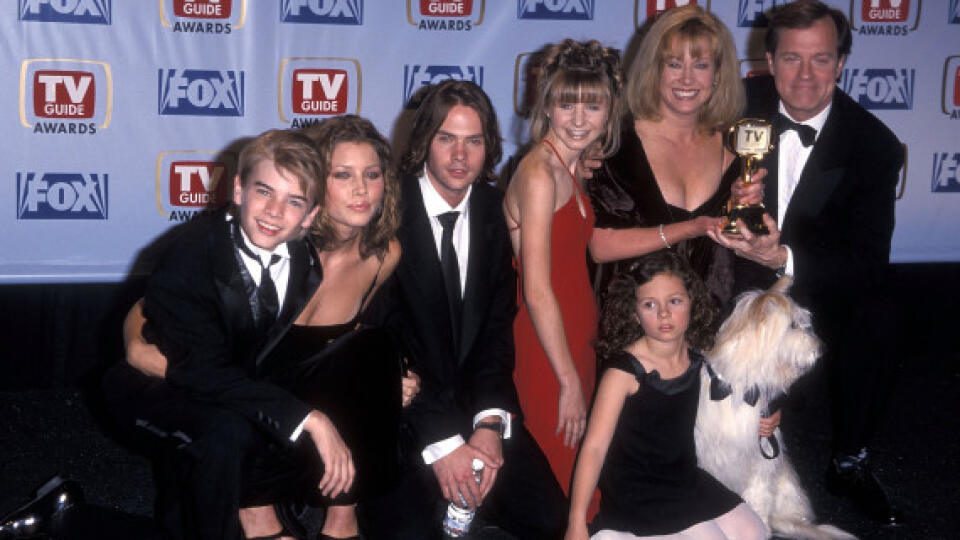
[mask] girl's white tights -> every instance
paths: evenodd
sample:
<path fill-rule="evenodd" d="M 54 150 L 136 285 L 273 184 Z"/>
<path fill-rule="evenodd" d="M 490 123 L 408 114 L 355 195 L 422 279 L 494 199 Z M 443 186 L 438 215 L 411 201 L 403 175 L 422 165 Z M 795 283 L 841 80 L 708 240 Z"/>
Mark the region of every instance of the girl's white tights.
<path fill-rule="evenodd" d="M 604 529 L 592 536 L 590 540 L 763 540 L 769 538 L 769 532 L 759 517 L 746 503 L 742 503 L 730 511 L 712 520 L 695 524 L 687 529 L 675 534 L 640 537 L 629 533 Z"/>

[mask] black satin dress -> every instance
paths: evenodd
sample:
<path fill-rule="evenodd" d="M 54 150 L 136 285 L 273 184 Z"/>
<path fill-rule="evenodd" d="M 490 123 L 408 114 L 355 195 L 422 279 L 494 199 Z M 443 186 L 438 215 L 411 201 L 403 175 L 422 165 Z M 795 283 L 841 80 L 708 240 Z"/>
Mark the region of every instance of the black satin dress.
<path fill-rule="evenodd" d="M 317 493 L 315 487 L 322 473 L 322 467 L 313 467 L 319 472 L 312 478 L 302 479 L 310 499 L 319 504 L 349 504 L 381 493 L 392 487 L 397 478 L 399 463 L 398 434 L 401 403 L 401 378 L 403 369 L 399 352 L 389 334 L 381 328 L 361 326 L 359 312 L 352 320 L 341 324 L 324 326 L 293 325 L 265 361 L 272 363 L 273 379 L 285 381 L 284 385 L 298 398 L 330 417 L 351 453 L 356 470 L 354 485 L 348 493 L 327 501 Z M 300 436 L 301 443 L 310 438 L 307 433 Z M 312 450 L 312 459 L 317 460 L 316 450 Z M 300 445 L 312 448 L 308 442 Z"/>
<path fill-rule="evenodd" d="M 607 529 L 629 532 L 639 536 L 662 535 L 680 532 L 697 523 L 713 519 L 731 510 L 743 500 L 697 466 L 694 431 L 699 396 L 701 356 L 690 350 L 691 364 L 683 374 L 671 379 L 661 379 L 657 371 L 647 373 L 640 362 L 629 353 L 623 351 L 606 360 L 605 369 L 620 369 L 635 376 L 641 386 L 637 393 L 626 397 L 600 475 L 598 484 L 602 495 L 599 513 L 593 524 L 594 530 Z"/>
<path fill-rule="evenodd" d="M 717 190 L 708 200 L 692 211 L 670 205 L 663 197 L 641 142 L 635 131 L 633 119 L 626 119 L 623 124 L 621 134 L 621 145 L 617 153 L 605 160 L 586 187 L 596 215 L 595 228 L 621 229 L 643 227 L 655 227 L 693 219 L 700 216 L 722 216 L 732 184 L 741 174 L 740 160 L 735 160 L 724 172 Z M 731 299 L 733 282 L 732 264 L 734 255 L 705 236 L 678 242 L 674 248 L 688 260 L 694 270 L 703 280 L 719 305 L 724 305 Z M 618 269 L 627 267 L 635 258 L 597 265 L 593 277 L 594 288 L 601 300 L 609 282 Z"/>

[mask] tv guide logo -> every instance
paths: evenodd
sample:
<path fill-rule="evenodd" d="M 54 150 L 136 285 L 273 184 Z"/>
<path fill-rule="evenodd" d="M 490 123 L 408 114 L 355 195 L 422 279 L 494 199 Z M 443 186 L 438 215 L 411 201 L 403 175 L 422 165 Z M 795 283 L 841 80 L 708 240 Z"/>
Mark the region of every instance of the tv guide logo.
<path fill-rule="evenodd" d="M 110 25 L 112 20 L 112 0 L 18 0 L 18 20 L 25 21 Z"/>
<path fill-rule="evenodd" d="M 246 14 L 246 0 L 160 0 L 160 18 L 162 26 L 176 33 L 203 34 L 228 34 L 244 25 Z"/>
<path fill-rule="evenodd" d="M 595 0 L 518 0 L 517 19 L 571 20 L 593 20 L 594 16 Z"/>
<path fill-rule="evenodd" d="M 112 78 L 109 63 L 89 60 L 30 59 L 22 61 L 20 73 L 20 120 L 23 127 L 31 128 L 34 133 L 53 134 L 93 134 L 109 125 L 111 117 L 112 101 Z"/>
<path fill-rule="evenodd" d="M 352 25 L 363 25 L 364 0 L 281 0 L 280 9 L 280 21 L 286 23 L 327 24 Z"/>
<path fill-rule="evenodd" d="M 440 31 L 470 31 L 475 26 L 482 24 L 485 7 L 485 0 L 407 0 L 407 20 L 410 25 L 417 26 L 419 30 Z"/>
<path fill-rule="evenodd" d="M 750 58 L 738 60 L 740 75 L 745 78 L 769 74 L 769 66 L 765 58 Z"/>
<path fill-rule="evenodd" d="M 16 174 L 17 198 L 17 219 L 26 220 L 106 220 L 108 216 L 108 175 L 99 173 L 20 172 Z"/>
<path fill-rule="evenodd" d="M 158 69 L 158 114 L 165 115 L 211 116 L 238 117 L 244 116 L 244 72 L 237 70 L 209 70 L 174 68 Z"/>
<path fill-rule="evenodd" d="M 942 111 L 952 119 L 960 119 L 960 55 L 952 55 L 945 58 L 942 86 Z"/>
<path fill-rule="evenodd" d="M 156 202 L 159 213 L 170 221 L 186 221 L 206 210 L 218 208 L 229 202 L 232 194 L 232 184 L 236 171 L 236 154 L 232 152 L 218 152 L 202 150 L 190 151 L 166 151 L 159 154 L 156 163 Z"/>
<path fill-rule="evenodd" d="M 295 128 L 317 123 L 325 117 L 350 113 L 361 114 L 361 87 L 362 79 L 361 66 L 358 60 L 351 58 L 319 57 L 298 57 L 282 59 L 280 68 L 278 89 L 280 88 L 278 107 L 281 121 Z"/>
<path fill-rule="evenodd" d="M 916 73 L 916 69 L 896 68 L 845 68 L 841 77 L 840 85 L 844 92 L 866 109 L 879 110 L 909 110 L 913 108 L 914 86 Z"/>
<path fill-rule="evenodd" d="M 903 36 L 917 29 L 919 18 L 921 0 L 855 0 L 851 4 L 850 20 L 854 31 L 861 35 L 894 36 Z"/>
<path fill-rule="evenodd" d="M 471 81 L 481 87 L 483 86 L 483 66 L 477 65 L 434 65 L 406 64 L 404 68 L 403 102 L 406 106 L 419 89 L 425 86 L 436 84 L 448 79 Z"/>
<path fill-rule="evenodd" d="M 932 192 L 960 192 L 960 152 L 938 152 L 933 154 L 932 185 Z"/>

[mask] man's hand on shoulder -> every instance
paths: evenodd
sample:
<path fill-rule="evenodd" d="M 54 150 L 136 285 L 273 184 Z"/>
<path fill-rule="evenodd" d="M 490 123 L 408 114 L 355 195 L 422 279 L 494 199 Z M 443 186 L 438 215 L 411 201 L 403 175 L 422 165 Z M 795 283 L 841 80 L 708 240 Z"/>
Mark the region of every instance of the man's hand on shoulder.
<path fill-rule="evenodd" d="M 314 409 L 309 414 L 303 426 L 304 431 L 308 432 L 316 448 L 324 466 L 324 473 L 317 487 L 324 496 L 334 497 L 347 491 L 351 488 L 355 475 L 355 470 L 350 451 L 342 439 L 329 417 Z"/>
<path fill-rule="evenodd" d="M 763 214 L 763 220 L 769 231 L 769 235 L 755 235 L 750 232 L 742 220 L 738 220 L 737 224 L 741 234 L 737 236 L 724 234 L 722 230 L 722 224 L 718 224 L 715 228 L 707 233 L 709 237 L 719 244 L 732 250 L 737 255 L 773 269 L 779 268 L 785 265 L 787 260 L 787 249 L 779 243 L 780 237 L 780 232 L 775 221 L 767 214 Z"/>
<path fill-rule="evenodd" d="M 476 433 L 471 437 L 470 442 L 462 445 L 442 458 L 432 463 L 433 470 L 441 489 L 444 498 L 451 502 L 460 502 L 458 495 L 462 494 L 464 500 L 470 508 L 476 508 L 482 501 L 485 494 L 481 488 L 483 479 L 480 486 L 475 482 L 472 466 L 473 459 L 480 459 L 484 464 L 484 476 L 490 470 L 499 469 L 503 458 L 491 456 L 473 444 L 476 439 Z M 496 433 L 490 432 L 493 437 L 499 442 L 499 438 Z"/>

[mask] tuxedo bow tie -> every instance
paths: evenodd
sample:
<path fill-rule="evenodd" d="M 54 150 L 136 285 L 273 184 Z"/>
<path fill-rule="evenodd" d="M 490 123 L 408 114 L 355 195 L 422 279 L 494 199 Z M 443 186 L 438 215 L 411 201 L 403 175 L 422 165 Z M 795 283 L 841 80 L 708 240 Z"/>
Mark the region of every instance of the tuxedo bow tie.
<path fill-rule="evenodd" d="M 774 128 L 778 134 L 782 134 L 788 130 L 795 130 L 799 136 L 800 140 L 804 147 L 808 147 L 814 143 L 817 134 L 817 130 L 811 126 L 795 122 L 781 113 L 777 113 L 773 123 Z"/>

